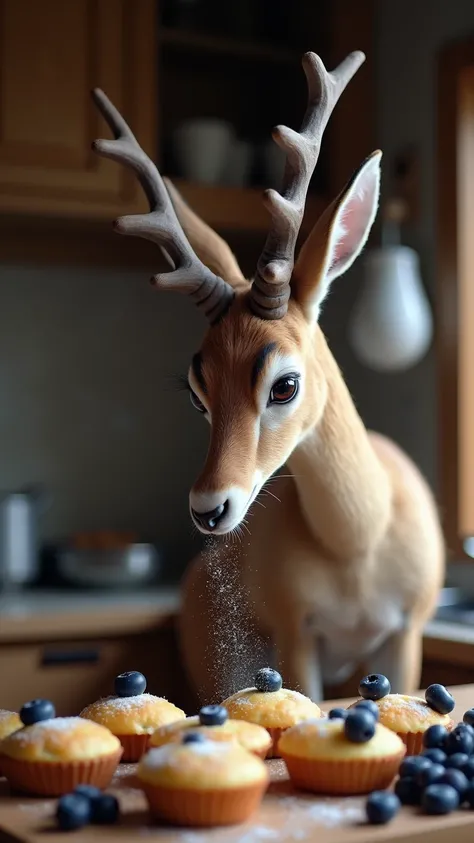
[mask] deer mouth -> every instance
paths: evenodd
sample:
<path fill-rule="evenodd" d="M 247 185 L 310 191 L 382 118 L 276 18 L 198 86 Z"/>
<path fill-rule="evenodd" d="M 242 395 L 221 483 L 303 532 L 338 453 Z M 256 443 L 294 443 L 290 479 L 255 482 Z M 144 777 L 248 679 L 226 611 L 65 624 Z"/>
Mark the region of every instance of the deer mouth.
<path fill-rule="evenodd" d="M 227 497 L 222 496 L 223 500 L 219 502 L 211 509 L 207 511 L 200 511 L 190 506 L 190 514 L 195 525 L 202 534 L 207 535 L 225 536 L 238 529 L 244 520 L 249 509 L 260 491 L 260 485 L 256 483 L 247 499 L 242 495 L 243 490 L 237 489 L 230 491 Z"/>

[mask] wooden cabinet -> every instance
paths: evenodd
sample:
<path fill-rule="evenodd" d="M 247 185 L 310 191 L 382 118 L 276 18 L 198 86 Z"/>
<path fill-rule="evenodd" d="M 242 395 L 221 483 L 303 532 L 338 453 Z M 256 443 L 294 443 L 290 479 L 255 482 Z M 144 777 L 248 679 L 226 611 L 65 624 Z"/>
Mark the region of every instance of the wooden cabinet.
<path fill-rule="evenodd" d="M 133 126 L 145 150 L 154 157 L 156 151 L 156 39 L 155 0 L 21 0 L 3 0 L 0 4 L 0 212 L 113 218 L 117 214 L 145 209 L 146 205 L 141 189 L 129 173 L 92 153 L 90 145 L 94 137 L 109 136 L 109 132 L 91 102 L 89 90 L 96 86 L 102 87 Z"/>
<path fill-rule="evenodd" d="M 148 691 L 167 698 L 188 712 L 193 714 L 196 704 L 187 685 L 179 659 L 175 633 L 172 625 L 167 625 L 153 631 L 110 637 L 64 639 L 60 638 L 34 642 L 0 643 L 1 707 L 17 711 L 25 701 L 35 698 L 47 698 L 54 702 L 58 716 L 75 715 L 90 702 L 113 693 L 114 676 L 126 670 L 140 670 L 148 679 Z"/>

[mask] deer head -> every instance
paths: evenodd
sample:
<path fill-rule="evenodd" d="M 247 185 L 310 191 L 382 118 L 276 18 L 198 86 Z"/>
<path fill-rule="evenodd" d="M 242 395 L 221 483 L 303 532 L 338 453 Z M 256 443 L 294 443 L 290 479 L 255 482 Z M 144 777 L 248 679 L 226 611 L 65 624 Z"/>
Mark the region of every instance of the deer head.
<path fill-rule="evenodd" d="M 303 217 L 308 186 L 318 159 L 323 132 L 339 96 L 365 58 L 361 52 L 353 52 L 330 74 L 315 53 L 304 54 L 303 64 L 308 86 L 308 104 L 300 133 L 282 125 L 273 130 L 274 139 L 287 155 L 283 191 L 267 190 L 263 197 L 271 218 L 270 230 L 252 282 L 245 280 L 228 245 L 190 210 L 171 183 L 165 182 L 141 148 L 126 123 L 101 90 L 92 92 L 96 103 L 116 139 L 94 141 L 95 151 L 135 170 L 150 203 L 150 213 L 124 217 L 114 223 L 119 233 L 144 237 L 157 243 L 173 271 L 151 279 L 156 288 L 188 293 L 211 322 L 200 350 L 193 356 L 188 376 L 191 401 L 212 427 L 206 464 L 190 493 L 191 516 L 202 533 L 225 534 L 238 526 L 262 487 L 323 416 L 328 386 L 325 371 L 315 349 L 320 309 L 332 281 L 349 268 L 365 244 L 376 213 L 379 192 L 381 152 L 374 152 L 360 167 L 338 197 L 319 218 L 295 261 L 296 243 Z"/>

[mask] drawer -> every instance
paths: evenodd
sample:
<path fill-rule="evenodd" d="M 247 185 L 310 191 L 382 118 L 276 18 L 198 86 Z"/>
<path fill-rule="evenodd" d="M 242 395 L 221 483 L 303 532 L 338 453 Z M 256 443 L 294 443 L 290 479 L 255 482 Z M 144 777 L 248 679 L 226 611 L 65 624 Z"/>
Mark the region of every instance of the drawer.
<path fill-rule="evenodd" d="M 165 697 L 187 709 L 192 704 L 180 664 L 174 635 L 171 630 L 162 630 L 151 635 L 145 634 L 125 638 L 93 639 L 0 645 L 0 668 L 1 684 L 0 707 L 18 710 L 25 701 L 35 698 L 47 698 L 54 702 L 58 715 L 78 714 L 84 706 L 100 697 L 113 693 L 114 676 L 126 670 L 139 670 L 147 676 L 149 692 Z"/>

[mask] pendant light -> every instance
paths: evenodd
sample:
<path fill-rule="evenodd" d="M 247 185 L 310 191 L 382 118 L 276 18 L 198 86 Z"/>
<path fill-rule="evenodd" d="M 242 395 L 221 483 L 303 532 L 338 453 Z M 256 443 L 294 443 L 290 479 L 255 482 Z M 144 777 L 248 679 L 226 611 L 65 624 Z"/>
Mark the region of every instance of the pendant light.
<path fill-rule="evenodd" d="M 417 364 L 426 354 L 431 344 L 433 335 L 433 320 L 430 306 L 422 281 L 418 255 L 416 251 L 400 243 L 400 224 L 404 215 L 404 203 L 393 199 L 387 206 L 384 216 L 381 246 L 368 251 L 363 259 L 364 277 L 361 292 L 355 303 L 349 322 L 349 341 L 356 356 L 363 365 L 380 372 L 393 372 L 406 370 Z"/>

